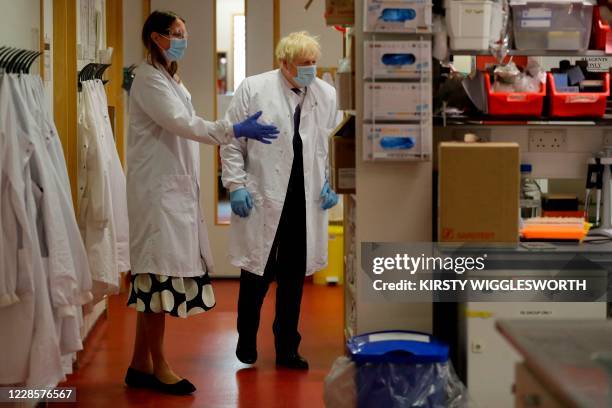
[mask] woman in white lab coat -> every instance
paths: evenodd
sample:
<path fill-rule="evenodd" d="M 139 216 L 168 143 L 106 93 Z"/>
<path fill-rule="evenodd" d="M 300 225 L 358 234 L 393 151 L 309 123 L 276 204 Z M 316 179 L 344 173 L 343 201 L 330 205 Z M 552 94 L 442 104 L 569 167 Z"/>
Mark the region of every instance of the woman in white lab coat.
<path fill-rule="evenodd" d="M 184 318 L 208 310 L 216 304 L 209 277 L 213 264 L 206 231 L 199 204 L 200 178 L 199 143 L 214 144 L 226 144 L 239 137 L 254 139 L 267 144 L 276 137 L 278 131 L 275 126 L 262 125 L 257 122 L 260 112 L 241 122 L 233 125 L 225 120 L 210 122 L 196 116 L 189 93 L 177 75 L 177 61 L 183 56 L 187 43 L 187 33 L 184 20 L 172 13 L 154 11 L 143 26 L 142 39 L 148 53 L 147 61 L 137 68 L 130 92 L 130 115 L 127 154 L 127 186 L 130 233 L 130 255 L 132 263 L 132 282 L 128 305 L 136 308 L 138 315 L 133 358 L 125 380 L 129 387 L 146 387 L 173 394 L 189 394 L 196 388 L 188 381 L 175 374 L 166 361 L 163 352 L 165 313 Z"/>

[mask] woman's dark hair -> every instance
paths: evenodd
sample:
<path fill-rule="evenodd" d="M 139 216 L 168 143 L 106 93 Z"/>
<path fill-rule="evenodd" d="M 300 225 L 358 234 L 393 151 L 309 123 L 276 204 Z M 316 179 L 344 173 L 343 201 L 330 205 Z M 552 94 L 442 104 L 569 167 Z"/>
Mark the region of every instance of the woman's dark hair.
<path fill-rule="evenodd" d="M 177 19 L 185 22 L 185 20 L 173 12 L 167 11 L 159 11 L 155 10 L 149 15 L 144 24 L 142 31 L 142 41 L 148 52 L 148 58 L 153 65 L 158 65 L 166 69 L 173 78 L 179 68 L 176 61 L 168 63 L 162 52 L 154 42 L 151 37 L 151 33 L 158 33 L 166 36 L 170 34 L 170 28 Z"/>

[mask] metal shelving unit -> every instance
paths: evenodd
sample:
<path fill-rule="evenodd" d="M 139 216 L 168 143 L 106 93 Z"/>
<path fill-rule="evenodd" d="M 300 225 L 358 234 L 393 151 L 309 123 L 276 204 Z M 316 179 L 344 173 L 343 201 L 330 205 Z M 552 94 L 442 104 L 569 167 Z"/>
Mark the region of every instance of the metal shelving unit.
<path fill-rule="evenodd" d="M 525 126 L 534 127 L 541 126 L 550 127 L 554 126 L 571 127 L 588 127 L 592 126 L 603 127 L 612 127 L 612 115 L 607 115 L 602 118 L 584 119 L 566 120 L 554 118 L 540 118 L 542 119 L 527 118 L 523 119 L 519 118 L 506 118 L 486 116 L 445 117 L 439 116 L 434 117 L 434 127 L 456 127 L 465 126 L 469 127 L 478 126 L 486 126 L 490 127 L 501 126 Z"/>
<path fill-rule="evenodd" d="M 567 51 L 539 50 L 509 50 L 507 55 L 512 56 L 525 56 L 548 57 L 612 57 L 612 54 L 607 54 L 602 50 Z M 450 50 L 451 55 L 460 56 L 489 56 L 492 54 L 487 50 Z"/>

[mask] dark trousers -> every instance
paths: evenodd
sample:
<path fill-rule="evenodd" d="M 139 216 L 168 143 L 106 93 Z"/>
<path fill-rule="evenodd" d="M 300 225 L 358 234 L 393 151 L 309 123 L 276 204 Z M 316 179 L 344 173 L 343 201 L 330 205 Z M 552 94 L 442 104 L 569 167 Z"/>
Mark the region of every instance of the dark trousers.
<path fill-rule="evenodd" d="M 301 338 L 298 328 L 300 310 L 306 267 L 306 232 L 305 201 L 300 205 L 292 200 L 285 202 L 280 222 L 263 277 L 244 270 L 241 271 L 238 307 L 238 331 L 241 344 L 255 346 L 260 320 L 260 313 L 263 302 L 271 282 L 276 280 L 277 284 L 276 296 L 275 317 L 273 328 L 277 356 L 291 355 L 297 352 Z"/>
<path fill-rule="evenodd" d="M 280 220 L 263 276 L 259 276 L 245 270 L 241 270 L 240 287 L 238 305 L 238 319 L 237 323 L 240 343 L 247 347 L 255 347 L 258 328 L 259 328 L 261 307 L 270 284 L 275 279 L 277 283 L 275 317 L 273 328 L 277 356 L 289 356 L 297 353 L 301 338 L 298 328 L 301 302 L 306 269 L 306 214 L 303 165 L 303 147 L 299 133 L 301 113 L 301 106 L 297 105 L 294 115 L 294 127 L 293 146 L 294 156 L 286 195 Z M 301 91 L 294 89 L 297 94 Z"/>

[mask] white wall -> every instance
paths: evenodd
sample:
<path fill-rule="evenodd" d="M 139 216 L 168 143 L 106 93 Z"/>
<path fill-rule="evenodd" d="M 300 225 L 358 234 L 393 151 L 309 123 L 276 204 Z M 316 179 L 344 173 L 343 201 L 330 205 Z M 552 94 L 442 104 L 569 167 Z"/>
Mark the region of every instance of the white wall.
<path fill-rule="evenodd" d="M 123 60 L 126 67 L 131 65 L 140 63 L 144 57 L 144 46 L 142 45 L 141 36 L 142 26 L 146 17 L 143 14 L 143 7 L 142 0 L 125 0 L 123 3 L 123 45 L 124 51 Z"/>
<path fill-rule="evenodd" d="M 232 38 L 233 34 L 232 30 L 233 24 L 233 16 L 236 15 L 245 14 L 245 0 L 216 0 L 217 8 L 217 51 L 226 52 L 228 57 L 228 76 L 227 87 L 228 91 L 233 91 L 233 57 Z"/>
<path fill-rule="evenodd" d="M 125 0 L 123 3 L 123 61 L 124 67 L 128 67 L 133 64 L 138 64 L 144 59 L 145 53 L 145 49 L 142 43 L 141 36 L 142 27 L 145 20 L 143 5 L 143 0 Z M 127 143 L 129 124 L 129 99 L 126 91 L 124 91 L 124 99 L 126 103 L 124 103 L 124 143 L 127 147 Z"/>
<path fill-rule="evenodd" d="M 331 27 L 326 27 L 324 18 L 325 6 L 325 1 L 321 0 L 314 1 L 307 12 L 304 8 L 306 0 L 283 0 L 279 2 L 280 4 L 280 32 L 281 38 L 286 35 L 292 32 L 305 30 L 319 37 L 323 52 L 322 57 L 318 64 L 321 67 L 337 67 L 338 61 L 342 56 L 342 34 Z"/>
<path fill-rule="evenodd" d="M 215 45 L 213 41 L 213 31 L 215 16 L 213 12 L 215 0 L 184 0 L 170 2 L 166 0 L 152 0 L 152 10 L 159 9 L 169 9 L 186 18 L 190 45 L 184 58 L 179 65 L 179 74 L 192 95 L 192 101 L 197 114 L 204 118 L 210 119 L 214 118 L 214 104 L 216 89 L 214 78 L 215 62 Z M 215 225 L 214 215 L 215 195 L 215 169 L 214 164 L 215 146 L 201 145 L 201 204 L 207 224 L 213 256 L 215 261 L 216 276 L 238 276 L 239 272 L 236 268 L 232 267 L 227 256 L 228 251 L 229 227 Z"/>
<path fill-rule="evenodd" d="M 40 0 L 0 0 L 0 45 L 5 46 L 10 46 L 35 50 L 39 49 L 40 41 Z"/>
<path fill-rule="evenodd" d="M 22 48 L 32 50 L 40 50 L 40 0 L 0 0 L 0 46 L 8 46 Z M 50 41 L 52 47 L 53 31 L 53 15 L 52 0 L 44 0 L 43 3 L 45 9 L 44 18 L 44 33 Z M 52 69 L 52 50 L 50 50 L 48 60 L 50 69 L 46 74 L 46 78 L 45 86 L 47 94 L 46 95 L 51 112 L 53 112 L 52 83 L 53 74 Z M 32 65 L 30 73 L 39 73 L 39 59 Z"/>
<path fill-rule="evenodd" d="M 247 59 L 246 66 L 247 76 L 251 76 L 260 73 L 273 69 L 274 56 L 273 31 L 274 26 L 273 11 L 273 0 L 246 0 L 247 38 Z"/>

